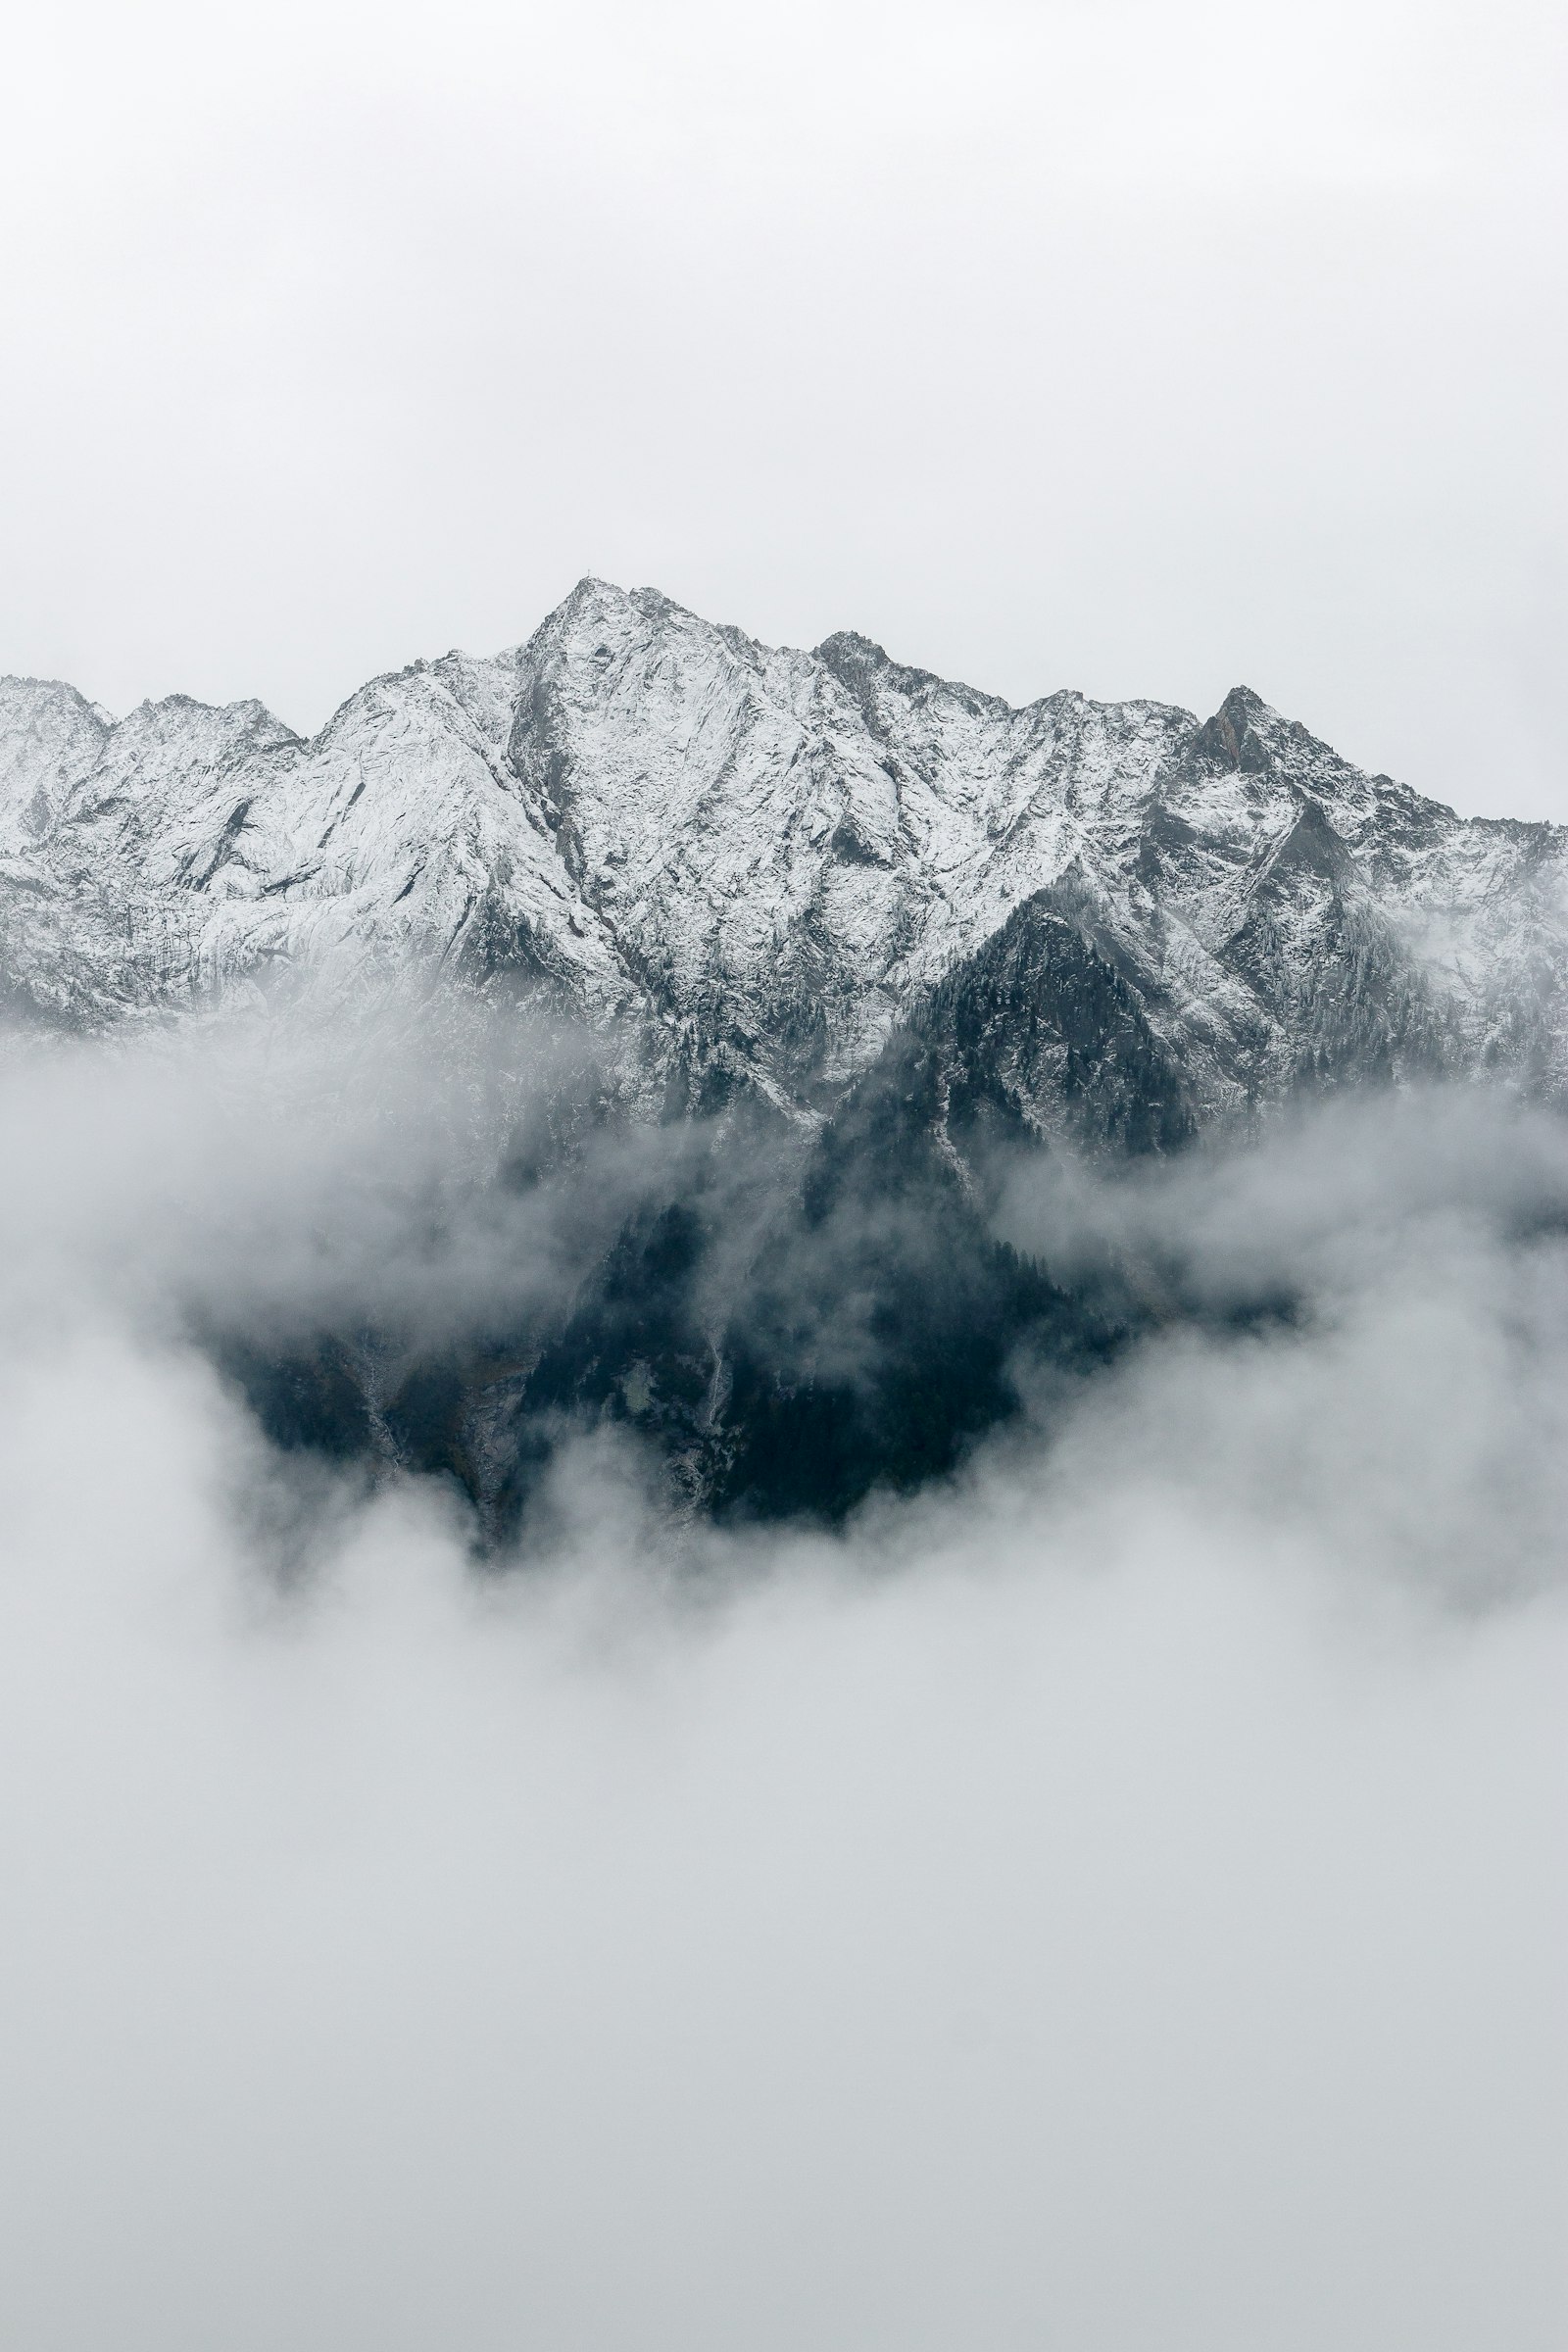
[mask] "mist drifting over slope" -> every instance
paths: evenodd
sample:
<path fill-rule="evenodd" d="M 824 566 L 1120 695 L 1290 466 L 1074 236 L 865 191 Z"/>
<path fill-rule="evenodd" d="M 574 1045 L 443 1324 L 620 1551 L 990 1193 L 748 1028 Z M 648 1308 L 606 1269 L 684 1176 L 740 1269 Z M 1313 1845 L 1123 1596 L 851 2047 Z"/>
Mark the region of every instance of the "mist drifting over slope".
<path fill-rule="evenodd" d="M 1258 1139 L 1120 1178 L 1008 1162 L 986 1208 L 999 1242 L 1062 1285 L 1114 1261 L 1152 1309 L 1097 1370 L 1019 1367 L 1019 1408 L 917 1494 L 875 1493 L 834 1531 L 674 1517 L 636 1418 L 605 1412 L 563 1428 L 510 1546 L 475 1565 L 475 1514 L 457 1484 L 366 1456 L 270 1446 L 211 1334 L 274 1346 L 308 1311 L 447 1347 L 494 1319 L 555 1315 L 652 1187 L 679 1194 L 699 1147 L 730 1171 L 712 1217 L 737 1265 L 780 1152 L 764 1138 L 603 1123 L 564 1187 L 493 1183 L 575 1049 L 568 1040 L 317 1043 L 210 1034 L 124 1048 L 21 1052 L 4 1068 L 0 1642 L 0 2210 L 7 2340 L 66 2352 L 209 2347 L 937 2347 L 1545 2349 L 1561 2340 L 1566 2060 L 1562 2028 L 1568 1143 L 1560 1119 L 1476 1090 L 1321 1105 Z"/>

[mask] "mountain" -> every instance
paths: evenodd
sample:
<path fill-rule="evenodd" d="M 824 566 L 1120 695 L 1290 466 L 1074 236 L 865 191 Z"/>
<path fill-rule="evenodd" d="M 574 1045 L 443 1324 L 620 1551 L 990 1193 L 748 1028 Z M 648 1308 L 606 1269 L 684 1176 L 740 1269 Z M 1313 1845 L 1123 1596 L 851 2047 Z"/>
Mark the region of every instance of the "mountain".
<path fill-rule="evenodd" d="M 852 633 L 806 652 L 770 649 L 648 592 L 586 579 L 524 646 L 484 661 L 457 653 L 369 682 L 306 741 L 253 701 L 217 710 L 177 696 L 115 719 L 64 684 L 0 680 L 0 1008 L 10 1025 L 73 1034 L 133 1031 L 192 1012 L 304 1010 L 332 1028 L 376 1007 L 477 1008 L 502 1027 L 534 1014 L 577 1042 L 533 1131 L 508 1133 L 492 1165 L 492 1231 L 562 1277 L 547 1302 L 499 1276 L 486 1302 L 420 1320 L 387 1287 L 255 1322 L 204 1307 L 199 1335 L 277 1441 L 455 1480 L 491 1544 L 525 1526 L 562 1437 L 608 1422 L 635 1431 L 676 1502 L 724 1515 L 843 1514 L 870 1490 L 942 1475 L 1019 1400 L 1088 1377 L 1162 1320 L 1203 1312 L 1171 1273 L 1090 1250 L 1054 1269 L 1011 1249 L 999 1208 L 1020 1164 L 1110 1172 L 1261 1121 L 1303 1092 L 1486 1076 L 1549 1101 L 1568 1093 L 1568 831 L 1459 816 L 1383 775 L 1367 775 L 1241 687 L 1206 720 L 1158 703 L 1099 704 L 1062 692 L 1022 709 L 902 664 Z M 451 1239 L 423 1194 L 408 1204 L 431 1289 Z"/>
<path fill-rule="evenodd" d="M 897 663 L 864 638 L 840 634 L 809 653 L 770 649 L 644 591 L 585 580 L 523 647 L 485 661 L 456 653 L 369 682 L 306 741 L 253 701 L 218 710 L 175 696 L 115 720 L 64 684 L 0 682 L 0 991 L 13 1016 L 87 1030 L 178 1007 L 303 995 L 328 1005 L 372 1003 L 409 981 L 546 1004 L 633 1039 L 648 1097 L 704 1103 L 740 1083 L 794 1115 L 830 1111 L 890 1040 L 971 961 L 1021 1105 L 1043 1131 L 1156 1146 L 1316 1082 L 1494 1069 L 1552 1093 L 1568 1083 L 1568 899 L 1562 827 L 1462 818 L 1384 776 L 1367 776 L 1241 687 L 1205 721 L 1160 703 L 1101 704 L 1062 692 L 1022 709 Z"/>

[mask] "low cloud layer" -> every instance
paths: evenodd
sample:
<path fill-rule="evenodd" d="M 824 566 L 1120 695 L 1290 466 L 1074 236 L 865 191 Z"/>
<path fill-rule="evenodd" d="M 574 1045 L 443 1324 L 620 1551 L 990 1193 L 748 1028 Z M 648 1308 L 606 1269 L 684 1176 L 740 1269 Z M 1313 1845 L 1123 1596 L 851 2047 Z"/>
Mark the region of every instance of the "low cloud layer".
<path fill-rule="evenodd" d="M 1561 2026 L 1564 1600 L 1564 1141 L 1556 1123 L 1476 1096 L 1325 1113 L 1263 1146 L 1113 1187 L 1020 1177 L 999 1212 L 1010 1239 L 1056 1263 L 1109 1247 L 1201 1309 L 995 1441 L 941 1491 L 867 1506 L 843 1538 L 673 1533 L 649 1504 L 636 1451 L 603 1432 L 564 1455 L 523 1563 L 476 1575 L 461 1506 L 439 1486 L 350 1475 L 275 1455 L 189 1335 L 193 1300 L 270 1318 L 303 1287 L 395 1282 L 420 1298 L 559 1279 L 558 1243 L 469 1181 L 506 1120 L 446 1115 L 498 1101 L 467 1065 L 374 1058 L 362 1077 L 274 1049 L 275 1094 L 224 1052 L 24 1059 L 7 1071 L 0 1612 L 0 2302 L 24 2352 L 561 2346 L 562 2352 L 1048 2345 L 1071 2352 L 1545 2351 L 1560 2342 L 1568 2058 Z M 409 1246 L 416 1199 L 467 1203 L 431 1258 Z"/>

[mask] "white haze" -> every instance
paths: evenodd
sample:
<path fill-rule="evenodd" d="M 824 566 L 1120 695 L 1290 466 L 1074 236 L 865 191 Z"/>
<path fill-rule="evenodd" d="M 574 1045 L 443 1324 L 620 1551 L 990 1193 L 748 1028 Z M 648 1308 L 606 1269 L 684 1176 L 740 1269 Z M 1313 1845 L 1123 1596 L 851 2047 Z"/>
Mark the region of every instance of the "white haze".
<path fill-rule="evenodd" d="M 1098 1229 L 1224 1304 L 1293 1283 L 1304 1309 L 1266 1337 L 1163 1341 L 1077 1398 L 1054 1442 L 1014 1431 L 944 1493 L 871 1506 L 845 1538 L 670 1536 L 646 1501 L 636 1459 L 590 1441 L 559 1470 L 551 1547 L 509 1575 L 475 1575 L 459 1506 L 432 1488 L 336 1484 L 274 1458 L 179 1330 L 193 1298 L 264 1312 L 350 1245 L 324 1204 L 396 1189 L 440 1087 L 410 1056 L 371 1064 L 382 1128 L 323 1113 L 343 1069 L 301 1054 L 279 1079 L 298 1099 L 314 1066 L 317 1113 L 255 1112 L 255 1064 L 210 1040 L 188 1054 L 31 1055 L 0 1081 L 6 1348 L 0 1389 L 0 2304 L 8 2352 L 948 2352 L 956 2345 L 1080 2352 L 1556 2352 L 1568 2314 L 1561 2261 L 1568 2115 L 1563 1886 L 1568 1162 L 1560 1124 L 1477 1095 L 1322 1114 L 1290 1141 L 1106 1193 L 1016 1187 L 1005 1211 L 1019 1240 L 1064 1259 Z M 466 1225 L 464 1249 L 510 1259 L 528 1235 Z M 454 1181 L 429 1144 L 420 1184 Z"/>
<path fill-rule="evenodd" d="M 0 169 L 0 669 L 68 676 L 116 710 L 175 689 L 221 701 L 259 693 L 295 726 L 314 727 L 368 675 L 459 643 L 483 654 L 523 637 L 585 570 L 653 586 L 771 642 L 807 644 L 853 625 L 907 660 L 1022 701 L 1064 686 L 1211 709 L 1241 680 L 1360 760 L 1472 811 L 1568 817 L 1561 725 L 1568 562 L 1562 448 L 1565 25 L 1554 0 L 899 0 L 376 1 L 66 0 L 10 11 Z"/>

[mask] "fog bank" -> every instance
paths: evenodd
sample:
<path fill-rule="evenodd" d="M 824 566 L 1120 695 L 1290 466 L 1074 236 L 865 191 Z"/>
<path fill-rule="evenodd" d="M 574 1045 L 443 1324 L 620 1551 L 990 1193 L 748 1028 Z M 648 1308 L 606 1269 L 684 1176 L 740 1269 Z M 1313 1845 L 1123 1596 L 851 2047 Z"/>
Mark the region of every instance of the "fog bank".
<path fill-rule="evenodd" d="M 274 1304 L 289 1283 L 341 1279 L 356 1218 L 391 1166 L 350 1116 L 250 1123 L 232 1090 L 199 1149 L 185 1071 L 130 1056 L 35 1061 L 5 1083 L 6 1342 L 0 1389 L 0 2305 L 18 2352 L 301 2352 L 544 2345 L 571 2352 L 1061 2346 L 1063 2352 L 1546 2352 L 1560 2343 L 1568 2065 L 1562 2022 L 1565 1610 L 1561 1140 L 1554 1123 L 1480 1098 L 1319 1115 L 1274 1145 L 1118 1188 L 1014 1189 L 1002 1214 L 1057 1258 L 1104 1238 L 1221 1303 L 1294 1286 L 1289 1317 L 1183 1323 L 982 1448 L 956 1482 L 914 1500 L 874 1500 L 842 1538 L 675 1531 L 650 1506 L 636 1450 L 603 1430 L 563 1454 L 522 1562 L 477 1575 L 461 1504 L 442 1487 L 278 1457 L 185 1331 L 191 1288 Z M 96 1152 L 62 1148 L 89 1101 L 104 1116 Z"/>

